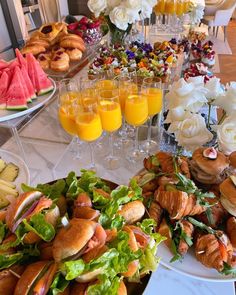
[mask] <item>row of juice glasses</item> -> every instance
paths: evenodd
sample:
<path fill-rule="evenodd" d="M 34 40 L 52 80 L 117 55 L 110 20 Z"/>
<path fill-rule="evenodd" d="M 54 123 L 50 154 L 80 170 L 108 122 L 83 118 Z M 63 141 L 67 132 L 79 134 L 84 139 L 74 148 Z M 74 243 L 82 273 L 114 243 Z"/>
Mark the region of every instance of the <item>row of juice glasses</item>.
<path fill-rule="evenodd" d="M 178 24 L 180 24 L 182 19 L 183 15 L 188 13 L 189 11 L 190 5 L 190 1 L 188 0 L 158 0 L 156 5 L 154 7 L 154 11 L 157 17 L 158 17 L 157 22 L 157 29 L 164 30 L 162 29 L 169 28 L 167 29 L 172 28 L 173 30 L 173 25 L 172 20 L 173 20 Z M 165 14 L 168 18 L 167 19 L 167 24 L 166 26 L 162 25 L 162 19 Z M 176 25 L 174 25 L 174 29 L 176 30 Z"/>
<path fill-rule="evenodd" d="M 59 94 L 59 110 L 58 112 L 59 120 L 64 130 L 73 136 L 77 136 L 83 141 L 89 142 L 91 162 L 89 168 L 93 170 L 95 166 L 94 159 L 92 142 L 101 137 L 103 130 L 109 134 L 109 152 L 108 156 L 104 158 L 104 166 L 108 169 L 115 169 L 119 167 L 121 163 L 121 159 L 114 155 L 114 143 L 113 134 L 122 126 L 122 118 L 130 125 L 137 129 L 134 144 L 134 148 L 126 155 L 129 161 L 135 162 L 144 156 L 144 152 L 139 148 L 138 141 L 138 127 L 145 123 L 149 119 L 148 136 L 144 146 L 146 151 L 158 143 L 151 141 L 151 120 L 153 116 L 161 112 L 162 106 L 162 101 L 161 80 L 157 78 L 145 78 L 141 88 L 127 76 L 120 76 L 114 80 L 88 81 L 80 81 L 79 86 L 70 80 L 65 80 L 60 83 Z"/>

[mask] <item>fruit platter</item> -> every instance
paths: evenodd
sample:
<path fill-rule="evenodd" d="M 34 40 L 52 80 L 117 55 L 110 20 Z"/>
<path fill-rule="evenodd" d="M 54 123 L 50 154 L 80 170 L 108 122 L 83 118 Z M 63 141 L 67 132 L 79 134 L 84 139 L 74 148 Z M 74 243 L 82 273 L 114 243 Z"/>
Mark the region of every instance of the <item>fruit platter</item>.
<path fill-rule="evenodd" d="M 180 273 L 202 280 L 222 282 L 236 280 L 235 240 L 236 220 L 235 216 L 236 170 L 235 152 L 227 156 L 211 147 L 212 148 L 199 148 L 195 150 L 190 158 L 161 151 L 149 157 L 144 159 L 144 168 L 135 177 L 138 184 L 142 187 L 144 202 L 151 218 L 157 222 L 156 232 L 167 238 L 159 247 L 158 253 L 161 257 L 160 263 Z"/>
<path fill-rule="evenodd" d="M 42 106 L 54 95 L 56 88 L 54 81 L 47 76 L 34 56 L 30 52 L 25 58 L 17 48 L 16 53 L 17 58 L 9 63 L 1 60 L 0 65 L 1 72 L 0 81 L 0 122 L 16 118 L 22 116 L 31 112 Z"/>
<path fill-rule="evenodd" d="M 81 175 L 78 179 L 74 172 L 70 172 L 67 177 L 47 184 L 39 184 L 34 188 L 22 183 L 23 193 L 16 197 L 1 213 L 0 229 L 2 233 L 0 247 L 0 275 L 1 279 L 0 294 L 45 294 L 97 294 L 142 294 L 147 284 L 151 272 L 155 270 L 160 260 L 156 255 L 157 248 L 163 239 L 161 235 L 154 232 L 155 221 L 146 216 L 143 202 L 142 191 L 134 179 L 129 186 L 118 185 L 100 178 L 92 171 L 82 170 Z"/>

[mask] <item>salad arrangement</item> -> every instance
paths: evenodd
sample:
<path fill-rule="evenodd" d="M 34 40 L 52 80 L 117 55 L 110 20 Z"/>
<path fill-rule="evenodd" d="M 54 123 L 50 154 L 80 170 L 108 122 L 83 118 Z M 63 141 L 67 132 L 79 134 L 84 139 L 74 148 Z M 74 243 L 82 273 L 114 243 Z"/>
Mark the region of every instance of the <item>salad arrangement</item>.
<path fill-rule="evenodd" d="M 145 209 L 143 204 L 142 190 L 137 184 L 135 180 L 131 180 L 130 186 L 116 186 L 97 177 L 94 172 L 82 170 L 82 176 L 78 179 L 73 171 L 65 179 L 59 180 L 51 184 L 39 184 L 35 188 L 22 184 L 24 193 L 20 195 L 2 212 L 0 226 L 0 269 L 10 277 L 9 294 L 45 294 L 73 294 L 80 291 L 84 294 L 127 294 L 126 287 L 127 282 L 140 282 L 142 277 L 156 269 L 159 260 L 156 256 L 157 246 L 164 238 L 152 229 L 157 225 L 153 219 L 144 219 Z"/>

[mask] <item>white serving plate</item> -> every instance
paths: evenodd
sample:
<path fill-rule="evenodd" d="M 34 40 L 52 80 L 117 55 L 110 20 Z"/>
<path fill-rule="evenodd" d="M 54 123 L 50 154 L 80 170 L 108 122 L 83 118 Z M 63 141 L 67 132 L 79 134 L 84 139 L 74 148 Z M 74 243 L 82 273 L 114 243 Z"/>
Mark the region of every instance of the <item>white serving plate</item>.
<path fill-rule="evenodd" d="M 56 85 L 54 80 L 50 78 L 48 78 L 52 81 L 54 88 L 52 91 L 46 94 L 41 96 L 37 96 L 37 98 L 32 101 L 33 102 L 28 104 L 28 109 L 20 111 L 21 110 L 11 110 L 13 111 L 7 110 L 0 110 L 0 122 L 2 122 L 20 117 L 28 114 L 32 112 L 41 107 L 51 99 L 55 93 L 56 89 Z"/>
<path fill-rule="evenodd" d="M 22 158 L 21 158 L 17 155 L 11 152 L 6 150 L 0 149 L 0 157 L 7 163 L 11 162 L 19 167 L 19 172 L 18 176 L 14 182 L 16 186 L 18 191 L 21 191 L 21 183 L 30 184 L 30 175 L 29 170 Z"/>

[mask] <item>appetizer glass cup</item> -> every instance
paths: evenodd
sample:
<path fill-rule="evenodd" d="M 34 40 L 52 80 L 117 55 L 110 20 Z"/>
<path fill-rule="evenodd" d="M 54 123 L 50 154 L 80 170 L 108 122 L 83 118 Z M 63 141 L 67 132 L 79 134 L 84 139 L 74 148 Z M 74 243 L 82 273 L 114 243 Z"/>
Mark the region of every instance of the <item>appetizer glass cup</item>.
<path fill-rule="evenodd" d="M 121 159 L 114 155 L 114 143 L 113 136 L 114 132 L 120 128 L 122 124 L 122 117 L 120 104 L 119 97 L 119 93 L 118 89 L 113 89 L 109 90 L 99 90 L 99 98 L 98 107 L 102 125 L 103 130 L 107 132 L 109 136 L 109 151 L 110 149 L 109 155 L 105 157 L 104 162 L 104 166 L 108 169 L 113 170 L 119 168 L 121 163 Z"/>
<path fill-rule="evenodd" d="M 141 87 L 141 94 L 147 98 L 148 108 L 148 130 L 147 139 L 143 145 L 143 148 L 148 152 L 150 152 L 153 148 L 157 148 L 157 141 L 155 141 L 151 139 L 152 127 L 152 120 L 155 115 L 158 115 L 158 122 L 160 122 L 161 113 L 162 109 L 163 101 L 162 82 L 160 78 L 156 77 L 148 77 L 143 80 L 143 83 Z M 160 133 L 160 126 L 158 126 L 158 130 Z"/>
<path fill-rule="evenodd" d="M 98 111 L 98 107 L 97 103 L 92 103 L 88 104 L 88 100 L 84 105 L 84 98 L 85 98 L 82 93 L 81 95 L 81 104 L 76 104 L 75 107 L 74 105 L 76 114 L 75 115 L 76 128 L 77 134 L 81 140 L 89 143 L 90 155 L 90 163 L 87 169 L 94 170 L 96 170 L 95 161 L 94 162 L 93 142 L 97 140 L 101 135 L 102 133 L 102 129 L 101 120 Z"/>
<path fill-rule="evenodd" d="M 125 118 L 127 123 L 135 127 L 135 136 L 134 147 L 127 155 L 127 160 L 134 163 L 138 161 L 143 159 L 145 152 L 139 148 L 139 143 L 138 139 L 139 129 L 138 127 L 145 123 L 147 121 L 148 117 L 148 106 L 147 97 L 139 94 L 133 94 L 128 96 L 125 103 Z"/>

